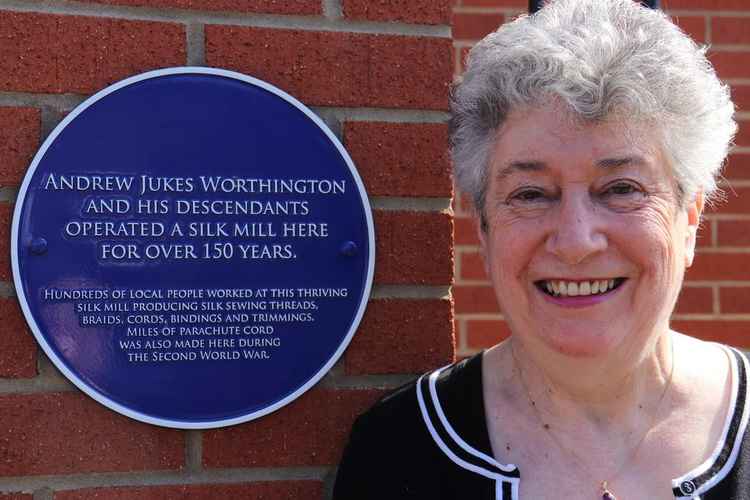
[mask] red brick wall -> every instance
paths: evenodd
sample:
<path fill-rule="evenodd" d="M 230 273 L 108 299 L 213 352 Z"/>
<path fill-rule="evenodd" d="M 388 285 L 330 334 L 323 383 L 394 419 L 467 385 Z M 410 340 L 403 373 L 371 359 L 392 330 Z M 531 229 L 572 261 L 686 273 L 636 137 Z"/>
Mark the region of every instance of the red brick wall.
<path fill-rule="evenodd" d="M 452 361 L 454 354 L 452 307 L 449 292 L 453 270 L 451 197 L 452 188 L 446 151 L 447 89 L 453 74 L 449 0 L 396 0 L 382 3 L 368 0 L 31 0 L 0 4 L 0 500 L 206 498 L 321 499 L 329 497 L 335 469 L 351 420 L 382 392 L 427 369 Z M 9 224 L 19 184 L 32 157 L 43 139 L 66 114 L 93 92 L 117 80 L 147 70 L 176 65 L 206 65 L 236 70 L 272 82 L 314 108 L 341 138 L 356 162 L 373 205 L 377 239 L 376 277 L 371 300 L 359 331 L 342 360 L 320 384 L 289 406 L 251 423 L 218 430 L 185 432 L 146 425 L 113 413 L 70 386 L 38 349 L 21 316 L 9 269 Z"/>
<path fill-rule="evenodd" d="M 737 106 L 740 131 L 736 140 L 737 147 L 730 157 L 722 184 L 727 193 L 727 202 L 707 211 L 699 234 L 698 253 L 694 266 L 687 274 L 685 286 L 674 316 L 674 329 L 703 338 L 725 342 L 750 349 L 750 3 L 745 0 L 662 0 L 662 6 L 682 28 L 698 41 L 711 45 L 709 56 L 720 76 L 731 85 L 734 100 Z M 508 329 L 497 306 L 478 251 L 475 227 L 471 218 L 470 203 L 466 197 L 458 196 L 455 202 L 455 283 L 454 290 L 458 356 L 466 356 L 492 345 L 508 335 Z M 456 0 L 454 8 L 454 50 L 457 76 L 461 71 L 461 62 L 472 45 L 504 20 L 526 10 L 529 4 L 524 0 Z"/>

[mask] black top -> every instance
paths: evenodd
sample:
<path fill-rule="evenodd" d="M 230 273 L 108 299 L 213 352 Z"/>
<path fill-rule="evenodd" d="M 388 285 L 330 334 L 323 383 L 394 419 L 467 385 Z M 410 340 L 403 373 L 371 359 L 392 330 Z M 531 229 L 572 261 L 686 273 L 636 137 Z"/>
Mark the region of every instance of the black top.
<path fill-rule="evenodd" d="M 333 495 L 333 500 L 464 499 L 491 500 L 519 500 L 518 488 L 521 477 L 519 469 L 512 465 L 501 464 L 493 458 L 485 418 L 482 384 L 482 354 L 427 374 L 381 400 L 355 421 L 338 473 Z M 728 348 L 732 362 L 732 399 L 721 439 L 712 455 L 705 463 L 672 482 L 675 498 L 702 500 L 750 500 L 750 433 L 746 433 L 749 412 L 747 379 L 748 361 L 739 351 Z"/>

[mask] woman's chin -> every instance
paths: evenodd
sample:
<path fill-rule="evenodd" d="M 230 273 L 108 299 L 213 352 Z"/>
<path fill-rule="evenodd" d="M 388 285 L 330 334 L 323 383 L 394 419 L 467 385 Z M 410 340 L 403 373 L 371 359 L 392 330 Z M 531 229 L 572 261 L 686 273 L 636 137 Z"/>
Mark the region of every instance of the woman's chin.
<path fill-rule="evenodd" d="M 541 340 L 553 351 L 565 356 L 581 358 L 607 357 L 618 343 L 618 339 L 614 336 L 611 328 L 602 330 L 595 328 L 583 328 L 579 326 L 560 329 L 549 329 L 543 332 Z"/>

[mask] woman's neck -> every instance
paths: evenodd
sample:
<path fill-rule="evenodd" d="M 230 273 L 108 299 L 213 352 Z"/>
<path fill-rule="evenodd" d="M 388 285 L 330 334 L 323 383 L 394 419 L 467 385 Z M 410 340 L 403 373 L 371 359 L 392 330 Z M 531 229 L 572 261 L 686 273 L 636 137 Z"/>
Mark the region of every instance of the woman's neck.
<path fill-rule="evenodd" d="M 611 425 L 641 427 L 644 419 L 650 419 L 658 409 L 673 376 L 673 332 L 667 331 L 641 352 L 614 353 L 605 359 L 591 358 L 573 358 L 544 350 L 526 347 L 521 341 L 513 338 L 497 347 L 504 366 L 509 366 L 517 388 L 526 393 L 521 395 L 542 418 L 553 418 L 561 428 L 568 422 L 579 426 L 583 420 L 603 430 Z"/>

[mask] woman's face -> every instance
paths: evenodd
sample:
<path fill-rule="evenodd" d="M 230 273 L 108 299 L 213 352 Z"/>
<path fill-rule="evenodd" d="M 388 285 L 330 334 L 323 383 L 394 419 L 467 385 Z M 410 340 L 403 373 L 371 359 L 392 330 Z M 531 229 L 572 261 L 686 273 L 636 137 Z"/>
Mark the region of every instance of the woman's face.
<path fill-rule="evenodd" d="M 620 122 L 580 125 L 560 106 L 548 106 L 512 113 L 500 131 L 491 156 L 485 209 L 487 228 L 479 232 L 486 265 L 500 305 L 514 335 L 524 337 L 525 343 L 573 356 L 588 357 L 611 354 L 616 351 L 639 353 L 666 328 L 680 289 L 685 268 L 692 262 L 697 226 L 702 202 L 700 197 L 680 209 L 673 180 L 653 133 L 643 126 Z"/>

